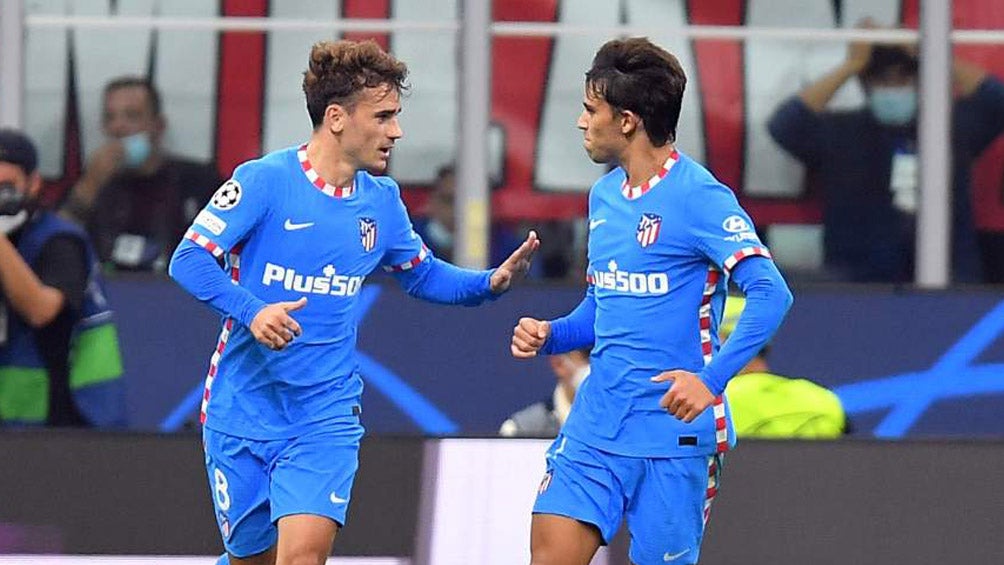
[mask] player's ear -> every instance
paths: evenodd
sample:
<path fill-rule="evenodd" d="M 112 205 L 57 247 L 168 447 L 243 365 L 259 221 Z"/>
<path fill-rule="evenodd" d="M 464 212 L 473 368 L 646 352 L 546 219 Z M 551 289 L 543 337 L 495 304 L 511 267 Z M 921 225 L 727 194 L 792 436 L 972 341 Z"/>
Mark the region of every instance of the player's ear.
<path fill-rule="evenodd" d="M 37 170 L 28 175 L 27 195 L 32 198 L 36 197 L 41 192 L 42 186 L 42 178 L 38 170 Z"/>
<path fill-rule="evenodd" d="M 347 113 L 345 108 L 339 104 L 330 104 L 325 109 L 324 122 L 332 133 L 338 134 L 344 130 Z"/>
<path fill-rule="evenodd" d="M 619 116 L 621 133 L 626 136 L 630 136 L 640 128 L 640 116 L 628 110 L 621 110 Z"/>

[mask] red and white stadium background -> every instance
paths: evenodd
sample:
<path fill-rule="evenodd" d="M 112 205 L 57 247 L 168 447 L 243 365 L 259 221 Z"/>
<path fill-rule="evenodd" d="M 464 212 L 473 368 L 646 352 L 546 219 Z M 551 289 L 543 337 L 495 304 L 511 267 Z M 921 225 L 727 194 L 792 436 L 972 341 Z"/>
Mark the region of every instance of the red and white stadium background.
<path fill-rule="evenodd" d="M 216 162 L 225 177 L 241 161 L 306 138 L 309 126 L 299 86 L 310 44 L 326 37 L 307 31 L 233 32 L 167 30 L 29 27 L 26 31 L 25 126 L 42 147 L 42 172 L 51 182 L 50 199 L 57 200 L 80 173 L 84 157 L 102 142 L 99 126 L 101 88 L 109 79 L 124 74 L 150 74 L 162 92 L 169 126 L 167 146 L 178 154 Z M 522 0 L 493 0 L 494 21 L 558 22 L 594 26 L 665 24 L 666 34 L 652 37 L 679 56 L 690 77 L 679 134 L 681 149 L 706 163 L 725 182 L 736 189 L 759 224 L 810 224 L 820 221 L 818 201 L 803 190 L 804 170 L 769 139 L 764 124 L 776 104 L 837 64 L 845 54 L 844 44 L 771 39 L 690 41 L 669 31 L 679 25 L 737 25 L 783 27 L 849 27 L 867 15 L 886 25 L 917 26 L 918 0 Z M 580 216 L 586 211 L 584 193 L 600 170 L 585 158 L 574 122 L 580 108 L 583 74 L 597 46 L 609 38 L 601 34 L 544 38 L 500 37 L 492 40 L 492 167 L 496 181 L 491 207 L 495 219 L 556 219 Z M 401 119 L 406 135 L 395 151 L 391 172 L 407 187 L 427 187 L 438 167 L 454 158 L 457 121 L 457 33 L 408 31 L 391 34 L 348 34 L 349 38 L 374 37 L 410 65 L 412 87 Z M 248 16 L 318 21 L 341 17 L 433 22 L 456 20 L 460 8 L 457 0 L 52 0 L 26 2 L 27 15 Z M 1004 199 L 1000 196 L 1004 169 L 1004 141 L 998 140 L 980 161 L 974 179 L 977 222 L 982 230 L 1004 231 Z M 998 0 L 954 0 L 956 29 L 1004 29 L 1004 8 Z M 957 53 L 1004 77 L 1004 44 L 957 47 Z M 857 83 L 845 86 L 833 101 L 836 107 L 851 107 L 863 101 Z M 421 189 L 404 191 L 411 210 L 421 212 L 425 195 Z"/>

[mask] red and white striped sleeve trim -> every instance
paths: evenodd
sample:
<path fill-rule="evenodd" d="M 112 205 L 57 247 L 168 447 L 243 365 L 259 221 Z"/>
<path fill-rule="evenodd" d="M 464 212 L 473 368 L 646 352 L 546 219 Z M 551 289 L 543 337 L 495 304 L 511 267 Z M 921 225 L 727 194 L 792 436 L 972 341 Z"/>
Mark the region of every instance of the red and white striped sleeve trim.
<path fill-rule="evenodd" d="M 410 270 L 419 265 L 428 255 L 428 248 L 423 244 L 418 255 L 410 260 L 406 262 L 394 265 L 384 266 L 383 269 L 388 272 L 401 272 Z"/>
<path fill-rule="evenodd" d="M 193 242 L 210 252 L 214 257 L 219 258 L 223 257 L 224 253 L 224 249 L 205 236 L 189 228 L 184 237 L 184 238 Z"/>
<path fill-rule="evenodd" d="M 755 256 L 760 256 L 768 259 L 772 259 L 772 255 L 766 247 L 754 246 L 743 248 L 726 258 L 723 264 L 723 267 L 726 273 L 730 273 L 733 268 L 742 260 L 748 257 Z"/>

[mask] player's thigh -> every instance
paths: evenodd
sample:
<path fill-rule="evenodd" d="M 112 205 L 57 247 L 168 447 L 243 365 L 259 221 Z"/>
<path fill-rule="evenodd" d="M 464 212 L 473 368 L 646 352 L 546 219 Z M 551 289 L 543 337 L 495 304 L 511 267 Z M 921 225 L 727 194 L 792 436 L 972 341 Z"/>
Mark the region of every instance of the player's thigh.
<path fill-rule="evenodd" d="M 359 441 L 363 433 L 357 418 L 344 424 L 328 424 L 289 441 L 281 450 L 272 469 L 270 491 L 272 519 L 277 522 L 285 516 L 305 514 L 326 517 L 341 526 L 345 523 L 358 463 Z"/>
<path fill-rule="evenodd" d="M 322 565 L 326 561 L 331 549 L 339 527 L 337 523 L 329 517 L 310 514 L 294 514 L 284 516 L 278 520 L 278 530 L 279 534 L 276 558 L 276 565 Z"/>
<path fill-rule="evenodd" d="M 550 514 L 534 514 L 532 518 L 531 531 L 531 565 L 588 565 L 598 549 L 603 543 L 603 539 L 596 526 L 569 517 Z"/>
<path fill-rule="evenodd" d="M 228 555 L 228 565 L 276 565 L 276 552 L 277 548 L 274 544 L 271 548 L 260 554 L 252 556 L 241 558 L 232 555 Z"/>
<path fill-rule="evenodd" d="M 205 429 L 204 434 L 205 457 L 211 496 L 218 525 L 225 548 L 230 555 L 239 558 L 259 558 L 273 547 L 277 539 L 277 531 L 270 516 L 268 468 L 262 457 L 264 443 L 235 437 Z M 268 563 L 268 561 L 255 561 L 251 563 Z"/>
<path fill-rule="evenodd" d="M 659 564 L 686 565 L 697 563 L 711 501 L 718 490 L 721 456 L 700 456 L 691 458 L 645 459 L 646 471 L 628 504 L 627 523 L 631 535 L 630 560 L 637 565 Z"/>
<path fill-rule="evenodd" d="M 564 435 L 559 435 L 546 454 L 546 471 L 533 508 L 535 529 L 539 523 L 544 530 L 538 531 L 531 544 L 535 557 L 558 553 L 554 546 L 562 543 L 563 537 L 546 534 L 554 527 L 580 533 L 570 543 L 578 547 L 584 540 L 591 549 L 589 556 L 601 545 L 610 541 L 617 532 L 623 517 L 625 496 L 618 475 L 622 470 L 618 468 L 617 458 L 594 449 Z M 552 516 L 566 520 L 538 519 L 538 516 Z"/>

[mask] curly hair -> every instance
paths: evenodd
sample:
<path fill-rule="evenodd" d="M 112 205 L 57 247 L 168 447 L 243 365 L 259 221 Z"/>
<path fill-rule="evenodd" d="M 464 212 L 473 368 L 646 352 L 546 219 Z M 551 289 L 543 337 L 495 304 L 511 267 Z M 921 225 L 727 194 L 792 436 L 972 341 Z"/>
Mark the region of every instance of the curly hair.
<path fill-rule="evenodd" d="M 617 111 L 626 110 L 633 112 L 640 117 L 647 135 L 655 146 L 661 146 L 676 139 L 676 130 L 682 104 L 682 99 L 686 84 L 686 77 L 681 65 L 675 56 L 643 37 L 612 40 L 604 44 L 595 55 L 592 66 L 586 74 L 586 82 L 591 92 L 601 97 Z"/>
<path fill-rule="evenodd" d="M 365 89 L 387 85 L 401 93 L 408 88 L 405 82 L 408 71 L 405 64 L 386 52 L 375 41 L 324 41 L 314 44 L 311 50 L 307 69 L 304 73 L 302 86 L 306 99 L 306 105 L 314 129 L 323 123 L 325 109 L 331 104 L 341 104 L 351 111 L 358 93 Z"/>

